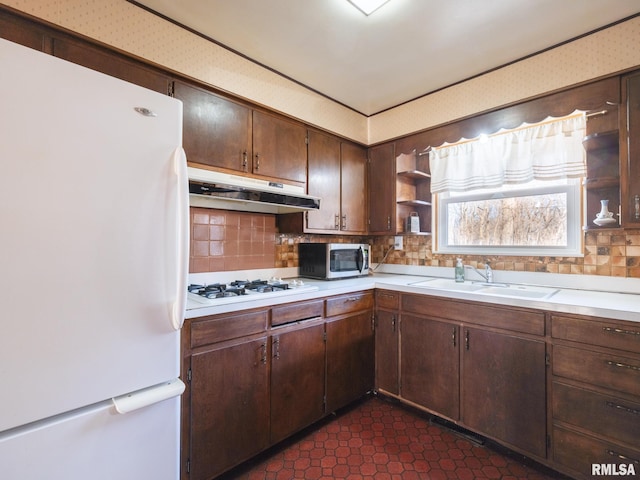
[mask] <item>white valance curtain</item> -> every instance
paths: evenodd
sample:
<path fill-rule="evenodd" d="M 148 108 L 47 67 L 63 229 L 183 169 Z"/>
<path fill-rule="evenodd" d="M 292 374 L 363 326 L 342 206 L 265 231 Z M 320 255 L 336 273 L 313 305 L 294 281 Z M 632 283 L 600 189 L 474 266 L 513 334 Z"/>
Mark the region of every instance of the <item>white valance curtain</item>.
<path fill-rule="evenodd" d="M 504 130 L 490 136 L 461 141 L 454 144 L 445 144 L 430 151 L 431 190 L 434 194 L 449 191 L 466 191 L 484 188 L 495 188 L 507 184 L 526 183 L 535 179 L 545 180 L 581 177 L 586 176 L 586 153 L 582 144 L 586 129 L 586 117 L 584 112 L 576 112 L 565 117 L 548 119 L 536 124 L 526 124 L 513 130 Z"/>

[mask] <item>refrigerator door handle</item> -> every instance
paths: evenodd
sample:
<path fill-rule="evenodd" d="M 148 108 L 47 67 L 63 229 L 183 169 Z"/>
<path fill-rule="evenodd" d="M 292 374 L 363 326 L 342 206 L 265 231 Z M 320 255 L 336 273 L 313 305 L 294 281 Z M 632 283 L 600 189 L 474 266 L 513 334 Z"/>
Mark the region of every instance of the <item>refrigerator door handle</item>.
<path fill-rule="evenodd" d="M 121 414 L 125 414 L 160 402 L 167 399 L 181 395 L 185 389 L 185 385 L 178 377 L 174 380 L 126 394 L 112 399 L 113 404 L 117 412 Z"/>
<path fill-rule="evenodd" d="M 175 330 L 180 330 L 183 324 L 186 308 L 188 267 L 189 261 L 189 200 L 186 155 L 182 147 L 177 147 L 173 154 L 173 158 L 177 184 L 177 240 L 176 244 L 177 248 L 177 279 L 176 286 L 177 290 L 172 312 L 172 324 Z"/>

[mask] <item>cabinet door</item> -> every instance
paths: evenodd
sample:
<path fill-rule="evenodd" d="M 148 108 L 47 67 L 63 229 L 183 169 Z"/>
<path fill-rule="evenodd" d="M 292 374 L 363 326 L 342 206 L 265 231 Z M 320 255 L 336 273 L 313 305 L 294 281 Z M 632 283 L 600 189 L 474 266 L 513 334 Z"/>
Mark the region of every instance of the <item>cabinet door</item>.
<path fill-rule="evenodd" d="M 325 362 L 324 323 L 272 335 L 271 408 L 271 443 L 275 443 L 302 429 L 322 417 L 324 413 Z"/>
<path fill-rule="evenodd" d="M 306 143 L 307 131 L 303 125 L 294 123 L 259 111 L 253 111 L 253 174 L 261 175 L 306 184 L 307 174 L 307 147 Z"/>
<path fill-rule="evenodd" d="M 169 77 L 165 75 L 118 54 L 87 44 L 64 39 L 54 38 L 53 43 L 53 54 L 58 57 L 123 80 L 166 95 L 169 93 Z"/>
<path fill-rule="evenodd" d="M 402 314 L 401 322 L 401 396 L 434 412 L 454 420 L 459 419 L 459 325 L 442 322 L 415 316 Z"/>
<path fill-rule="evenodd" d="M 367 183 L 366 179 L 367 175 L 367 159 L 366 150 L 358 146 L 342 142 L 341 155 L 341 216 L 340 220 L 341 230 L 345 232 L 356 233 L 366 233 L 367 229 L 367 216 L 366 199 L 367 195 L 366 188 Z"/>
<path fill-rule="evenodd" d="M 183 102 L 183 145 L 189 162 L 243 172 L 250 172 L 251 148 L 251 110 L 245 106 L 232 102 L 205 90 L 178 81 L 174 83 L 174 96 Z"/>
<path fill-rule="evenodd" d="M 376 314 L 375 341 L 375 382 L 376 388 L 393 394 L 399 394 L 399 374 L 398 369 L 399 365 L 398 332 L 398 317 L 396 313 L 382 310 L 378 310 Z"/>
<path fill-rule="evenodd" d="M 623 205 L 622 203 L 623 226 L 636 228 L 640 226 L 640 73 L 627 78 L 626 88 L 627 88 L 628 149 L 626 166 L 625 164 L 622 169 L 623 179 L 622 191 Z"/>
<path fill-rule="evenodd" d="M 374 387 L 374 338 L 372 324 L 372 311 L 368 310 L 363 312 L 327 321 L 326 327 L 327 339 L 327 412 L 331 412 L 348 404 L 364 395 Z"/>
<path fill-rule="evenodd" d="M 191 356 L 191 399 L 190 478 L 194 480 L 209 479 L 214 477 L 254 455 L 268 446 L 269 438 L 269 390 L 267 360 L 267 337 L 197 354 Z"/>
<path fill-rule="evenodd" d="M 308 211 L 307 216 L 306 229 L 312 230 L 333 231 L 338 230 L 340 225 L 340 187 L 341 175 L 340 142 L 337 138 L 311 131 L 309 133 L 308 160 L 308 194 L 322 198 L 319 211 Z"/>
<path fill-rule="evenodd" d="M 369 233 L 374 234 L 390 234 L 394 232 L 395 222 L 395 168 L 394 143 L 382 145 L 369 149 L 368 195 L 369 201 Z"/>
<path fill-rule="evenodd" d="M 487 331 L 483 329 L 464 327 L 463 331 L 464 339 L 461 388 L 462 407 L 461 416 L 464 424 L 491 437 L 501 440 L 530 453 L 544 458 L 546 454 L 545 343 L 541 341 Z"/>

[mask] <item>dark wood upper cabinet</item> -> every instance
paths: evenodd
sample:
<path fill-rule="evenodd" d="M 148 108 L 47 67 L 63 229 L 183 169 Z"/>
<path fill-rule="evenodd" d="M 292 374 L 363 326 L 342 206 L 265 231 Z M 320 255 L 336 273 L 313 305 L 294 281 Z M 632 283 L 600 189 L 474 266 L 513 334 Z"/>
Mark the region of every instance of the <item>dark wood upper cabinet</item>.
<path fill-rule="evenodd" d="M 358 145 L 341 141 L 338 137 L 310 130 L 308 134 L 308 194 L 321 198 L 320 209 L 299 214 L 280 215 L 278 220 L 279 232 L 363 234 L 367 232 L 367 194 L 366 190 L 367 180 L 367 162 L 366 149 Z"/>
<path fill-rule="evenodd" d="M 640 229 L 640 72 L 626 77 L 623 81 L 623 88 L 626 95 L 626 122 L 623 122 L 623 136 L 622 149 L 625 153 L 621 155 L 621 201 L 622 226 Z"/>
<path fill-rule="evenodd" d="M 389 235 L 395 232 L 395 206 L 396 202 L 395 195 L 396 174 L 395 169 L 395 151 L 393 142 L 369 148 L 368 154 L 369 158 L 368 186 L 369 208 L 369 233 Z"/>
<path fill-rule="evenodd" d="M 53 38 L 53 54 L 58 57 L 97 71 L 166 95 L 169 94 L 170 79 L 167 75 L 109 50 L 83 42 L 61 38 Z"/>
<path fill-rule="evenodd" d="M 266 113 L 254 110 L 253 115 L 253 173 L 258 175 L 271 177 L 304 184 L 307 180 L 307 130 L 303 125 Z"/>
<path fill-rule="evenodd" d="M 341 194 L 340 229 L 342 232 L 357 233 L 363 234 L 367 232 L 367 158 L 367 152 L 364 148 L 351 144 L 343 142 L 341 145 Z"/>
<path fill-rule="evenodd" d="M 183 142 L 188 161 L 193 164 L 198 164 L 228 170 L 232 173 L 254 175 L 301 185 L 306 184 L 307 174 L 307 161 L 306 128 L 302 125 L 286 119 L 252 109 L 248 106 L 229 100 L 208 90 L 176 80 L 173 87 L 173 95 L 183 102 L 184 119 L 183 124 Z"/>
<path fill-rule="evenodd" d="M 173 91 L 175 97 L 183 102 L 183 145 L 189 162 L 248 173 L 251 173 L 252 124 L 251 109 L 243 105 L 233 102 L 206 90 L 175 80 Z"/>
<path fill-rule="evenodd" d="M 311 211 L 306 214 L 306 229 L 309 231 L 313 230 L 326 231 L 339 230 L 340 224 L 339 218 L 340 214 L 341 148 L 338 138 L 313 131 L 309 131 L 308 158 L 308 194 L 322 198 L 319 211 Z"/>

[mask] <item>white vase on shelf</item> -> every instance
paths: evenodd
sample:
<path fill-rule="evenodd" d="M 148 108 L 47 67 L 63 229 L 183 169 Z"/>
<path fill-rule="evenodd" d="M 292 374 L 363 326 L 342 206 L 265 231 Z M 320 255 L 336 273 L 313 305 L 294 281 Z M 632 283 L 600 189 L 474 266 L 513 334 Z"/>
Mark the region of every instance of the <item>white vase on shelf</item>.
<path fill-rule="evenodd" d="M 609 200 L 604 199 L 600 200 L 601 206 L 600 212 L 596 214 L 596 219 L 593 220 L 593 223 L 599 226 L 610 226 L 618 222 L 616 220 L 614 217 L 614 214 L 608 210 L 608 206 Z"/>

